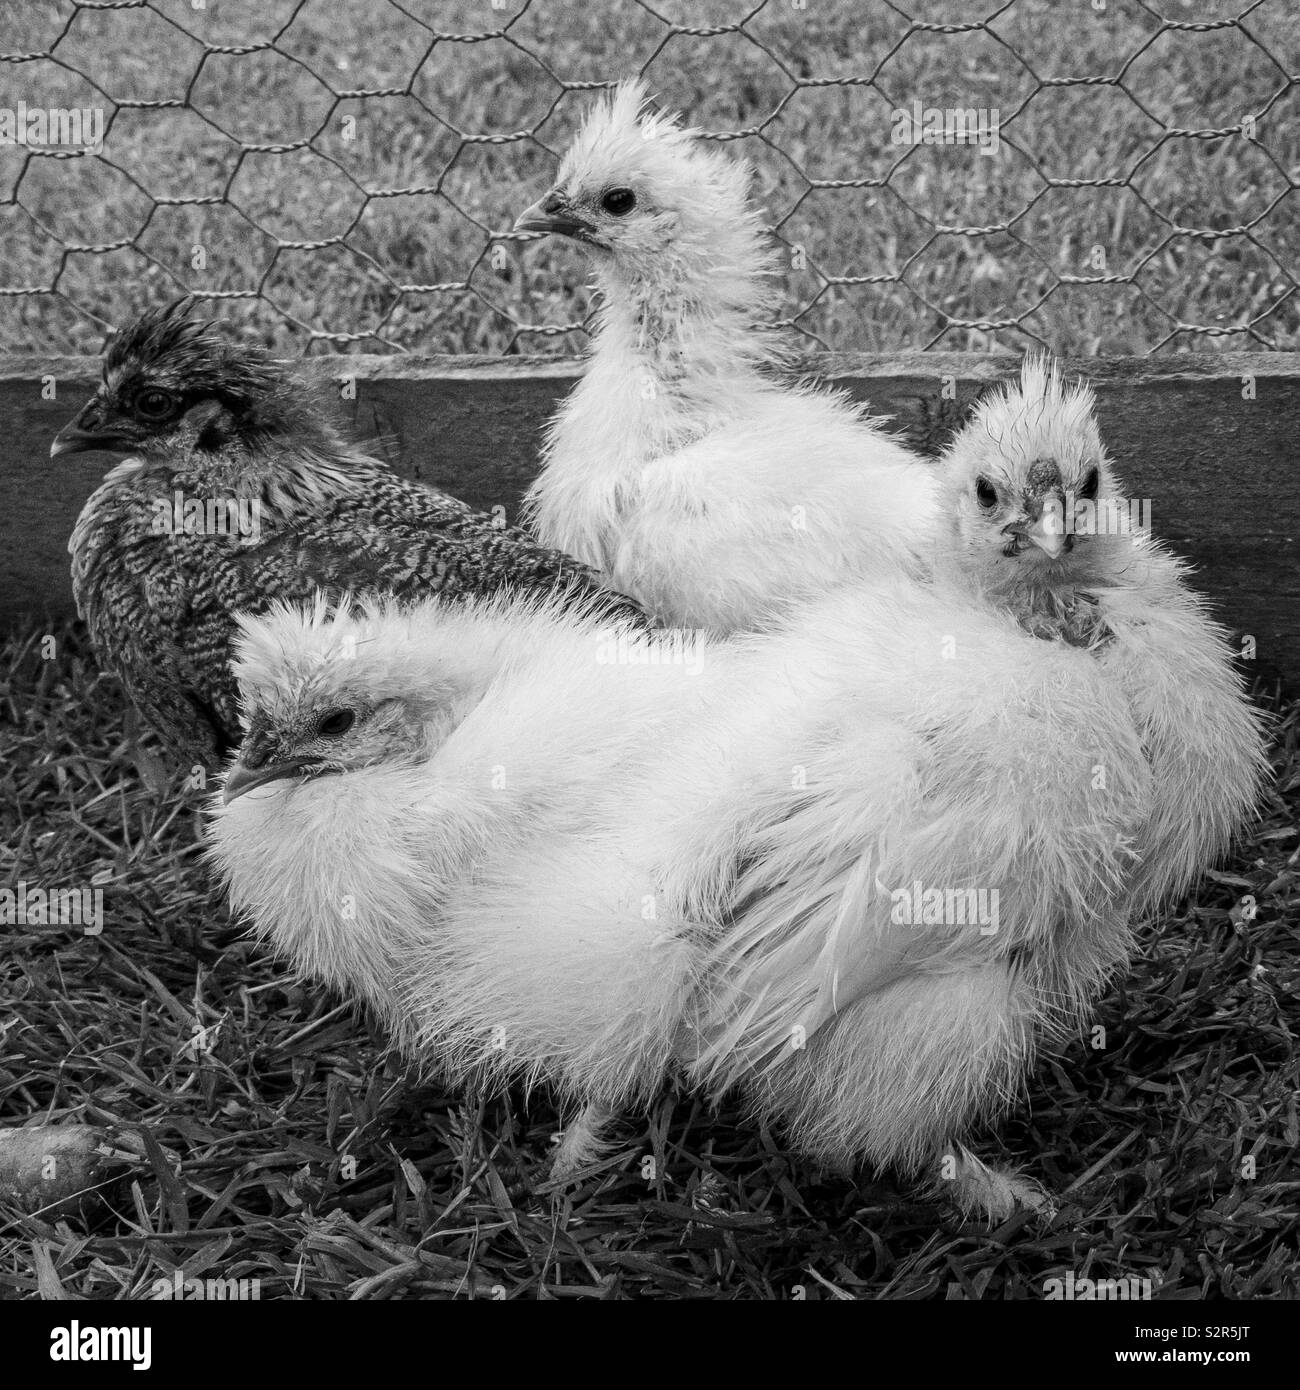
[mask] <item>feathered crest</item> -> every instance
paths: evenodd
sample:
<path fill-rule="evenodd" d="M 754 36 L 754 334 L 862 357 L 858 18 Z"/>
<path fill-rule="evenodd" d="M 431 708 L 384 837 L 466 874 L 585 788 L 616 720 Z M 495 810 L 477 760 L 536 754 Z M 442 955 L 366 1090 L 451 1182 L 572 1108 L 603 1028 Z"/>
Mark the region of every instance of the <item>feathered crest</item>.
<path fill-rule="evenodd" d="M 1071 439 L 1077 449 L 1079 440 L 1096 438 L 1095 395 L 1090 385 L 1084 380 L 1067 381 L 1058 360 L 1045 351 L 1029 353 L 1023 361 L 1018 380 L 1007 382 L 978 402 L 970 428 L 986 432 L 1004 447 L 1020 444 L 1043 445 L 1043 452 L 1066 455 L 1071 451 L 1064 442 Z M 1059 446 L 1052 450 L 1047 440 Z"/>
<path fill-rule="evenodd" d="M 193 295 L 185 295 L 163 306 L 145 311 L 110 341 L 104 363 L 110 369 L 119 369 L 132 360 L 148 359 L 170 351 L 183 349 L 191 352 L 220 346 L 214 322 L 190 317 L 198 298 Z"/>
<path fill-rule="evenodd" d="M 264 612 L 255 616 L 243 612 L 235 615 L 239 635 L 235 672 L 240 679 L 267 685 L 282 678 L 278 673 L 291 672 L 301 675 L 320 670 L 337 660 L 356 655 L 357 643 L 367 635 L 368 623 L 382 617 L 383 607 L 379 600 L 355 601 L 350 597 L 334 602 L 319 590 L 311 603 L 298 604 L 279 599 Z"/>
<path fill-rule="evenodd" d="M 681 204 L 727 227 L 727 219 L 750 217 L 747 201 L 751 174 L 749 163 L 726 155 L 701 138 L 700 130 L 683 125 L 678 115 L 654 109 L 645 83 L 639 78 L 622 82 L 595 105 L 562 161 L 557 182 L 559 187 L 588 189 L 639 181 L 653 188 L 661 201 Z"/>
<path fill-rule="evenodd" d="M 263 347 L 245 342 L 236 346 L 223 335 L 217 321 L 191 316 L 198 297 L 189 294 L 159 308 L 146 311 L 112 340 L 104 357 L 105 380 L 117 378 L 133 370 L 148 370 L 155 375 L 164 374 L 191 389 L 204 390 L 235 400 L 248 400 L 277 386 L 283 374 Z"/>
<path fill-rule="evenodd" d="M 1067 379 L 1058 361 L 1045 351 L 1027 354 L 1017 377 L 987 392 L 977 403 L 969 421 L 952 439 L 941 460 L 948 487 L 961 491 L 976 473 L 984 473 L 1014 487 L 1023 481 L 1023 474 L 1039 459 L 1052 459 L 1060 467 L 1067 486 L 1072 486 L 1084 469 L 1096 466 L 1101 468 L 1103 491 L 1111 493 L 1116 485 L 1094 413 L 1095 395 L 1087 381 Z"/>
<path fill-rule="evenodd" d="M 436 697 L 441 686 L 462 686 L 467 674 L 487 668 L 507 649 L 524 657 L 565 632 L 588 636 L 594 645 L 609 627 L 609 621 L 566 607 L 571 601 L 563 591 L 535 592 L 508 591 L 456 603 L 439 597 L 416 601 L 371 595 L 333 599 L 320 591 L 311 603 L 277 602 L 258 615 L 236 614 L 239 631 L 233 669 L 248 705 L 360 687 L 376 700 L 415 693 Z"/>
<path fill-rule="evenodd" d="M 642 144 L 654 142 L 681 150 L 694 148 L 701 134 L 697 129 L 683 125 L 679 114 L 660 110 L 655 107 L 645 82 L 639 77 L 618 82 L 591 110 L 566 156 L 566 164 L 571 161 L 575 167 L 615 151 L 625 156 L 636 152 Z"/>

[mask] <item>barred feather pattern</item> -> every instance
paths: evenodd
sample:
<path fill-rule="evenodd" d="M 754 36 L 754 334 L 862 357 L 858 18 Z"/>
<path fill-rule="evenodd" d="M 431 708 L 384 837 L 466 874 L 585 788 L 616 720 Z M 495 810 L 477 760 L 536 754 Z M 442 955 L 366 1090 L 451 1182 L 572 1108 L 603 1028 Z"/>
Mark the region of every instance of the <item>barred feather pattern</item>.
<path fill-rule="evenodd" d="M 103 392 L 107 410 L 120 383 L 142 377 L 193 393 L 227 392 L 211 404 L 222 412 L 223 433 L 215 446 L 199 427 L 160 449 L 146 436 L 140 454 L 115 467 L 83 508 L 69 543 L 75 599 L 103 665 L 116 672 L 144 717 L 178 756 L 207 764 L 239 739 L 238 694 L 230 668 L 236 611 L 261 612 L 275 599 L 309 600 L 316 591 L 462 597 L 501 591 L 557 590 L 579 608 L 636 616 L 638 605 L 608 591 L 593 569 L 437 491 L 406 480 L 344 439 L 332 425 L 321 392 L 250 345 L 234 346 L 172 308 L 136 324 L 110 351 Z M 159 514 L 171 514 L 176 495 L 206 504 L 255 506 L 258 524 L 252 535 L 160 529 Z"/>

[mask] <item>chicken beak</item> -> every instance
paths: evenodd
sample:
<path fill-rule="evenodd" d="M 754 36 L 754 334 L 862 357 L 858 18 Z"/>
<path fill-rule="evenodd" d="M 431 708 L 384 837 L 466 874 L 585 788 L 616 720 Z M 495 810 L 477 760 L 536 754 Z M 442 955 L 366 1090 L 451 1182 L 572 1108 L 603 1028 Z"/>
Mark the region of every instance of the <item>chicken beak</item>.
<path fill-rule="evenodd" d="M 58 433 L 50 447 L 50 458 L 66 454 L 99 450 L 112 451 L 129 451 L 130 447 L 114 431 L 88 427 L 88 417 L 92 418 L 95 400 L 91 399 L 75 418 Z"/>
<path fill-rule="evenodd" d="M 318 768 L 316 760 L 308 757 L 295 757 L 273 764 L 251 768 L 240 762 L 234 763 L 227 773 L 222 793 L 223 805 L 228 806 L 236 799 L 255 788 L 278 780 L 302 778 Z"/>
<path fill-rule="evenodd" d="M 566 236 L 581 240 L 589 238 L 595 230 L 595 226 L 577 216 L 560 193 L 553 191 L 523 212 L 516 220 L 513 230 L 517 232 L 532 232 Z"/>
<path fill-rule="evenodd" d="M 1067 547 L 1067 536 L 1064 523 L 1064 497 L 1053 497 L 1043 506 L 1025 534 L 1030 543 L 1037 547 L 1050 559 L 1057 560 Z"/>

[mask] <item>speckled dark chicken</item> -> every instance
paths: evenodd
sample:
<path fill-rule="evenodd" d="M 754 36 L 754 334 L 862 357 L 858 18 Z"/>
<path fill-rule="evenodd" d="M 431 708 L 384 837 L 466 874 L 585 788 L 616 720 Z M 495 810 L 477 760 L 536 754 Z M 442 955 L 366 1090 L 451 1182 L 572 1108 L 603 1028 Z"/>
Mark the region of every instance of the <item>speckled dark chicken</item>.
<path fill-rule="evenodd" d="M 229 667 L 237 611 L 260 612 L 274 600 L 309 599 L 315 592 L 464 597 L 504 591 L 566 591 L 576 608 L 640 618 L 637 604 L 606 589 L 593 569 L 441 493 L 406 480 L 347 440 L 332 420 L 326 392 L 254 346 L 232 342 L 211 323 L 192 318 L 190 299 L 145 314 L 109 345 L 101 388 L 52 444 L 51 455 L 105 449 L 131 455 L 111 471 L 82 510 L 69 544 L 75 600 L 102 664 L 119 676 L 142 715 L 178 757 L 210 766 L 239 740 L 238 694 Z"/>

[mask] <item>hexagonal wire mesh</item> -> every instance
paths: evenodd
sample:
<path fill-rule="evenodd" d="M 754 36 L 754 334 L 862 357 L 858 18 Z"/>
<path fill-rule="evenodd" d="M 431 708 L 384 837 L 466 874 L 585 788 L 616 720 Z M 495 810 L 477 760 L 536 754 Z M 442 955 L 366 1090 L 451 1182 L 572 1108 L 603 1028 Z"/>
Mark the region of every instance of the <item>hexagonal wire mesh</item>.
<path fill-rule="evenodd" d="M 0 210 L 7 264 L 0 287 L 0 349 L 90 351 L 141 307 L 188 289 L 227 302 L 222 308 L 280 350 L 511 352 L 580 345 L 589 302 L 575 250 L 512 234 L 513 214 L 544 190 L 593 90 L 634 72 L 715 139 L 736 142 L 756 166 L 756 192 L 788 254 L 783 316 L 815 346 L 842 349 L 1049 347 L 1079 355 L 1215 346 L 1293 347 L 1300 333 L 1297 111 L 1300 34 L 1285 0 L 1012 0 L 978 6 L 946 0 L 638 0 L 271 0 L 249 7 L 218 0 L 42 0 L 0 18 L 10 141 L 0 116 Z M 958 140 L 897 142 L 908 112 L 952 131 L 955 110 L 984 119 L 987 150 Z M 51 143 L 62 133 L 30 122 L 52 108 L 103 113 L 103 148 Z"/>

